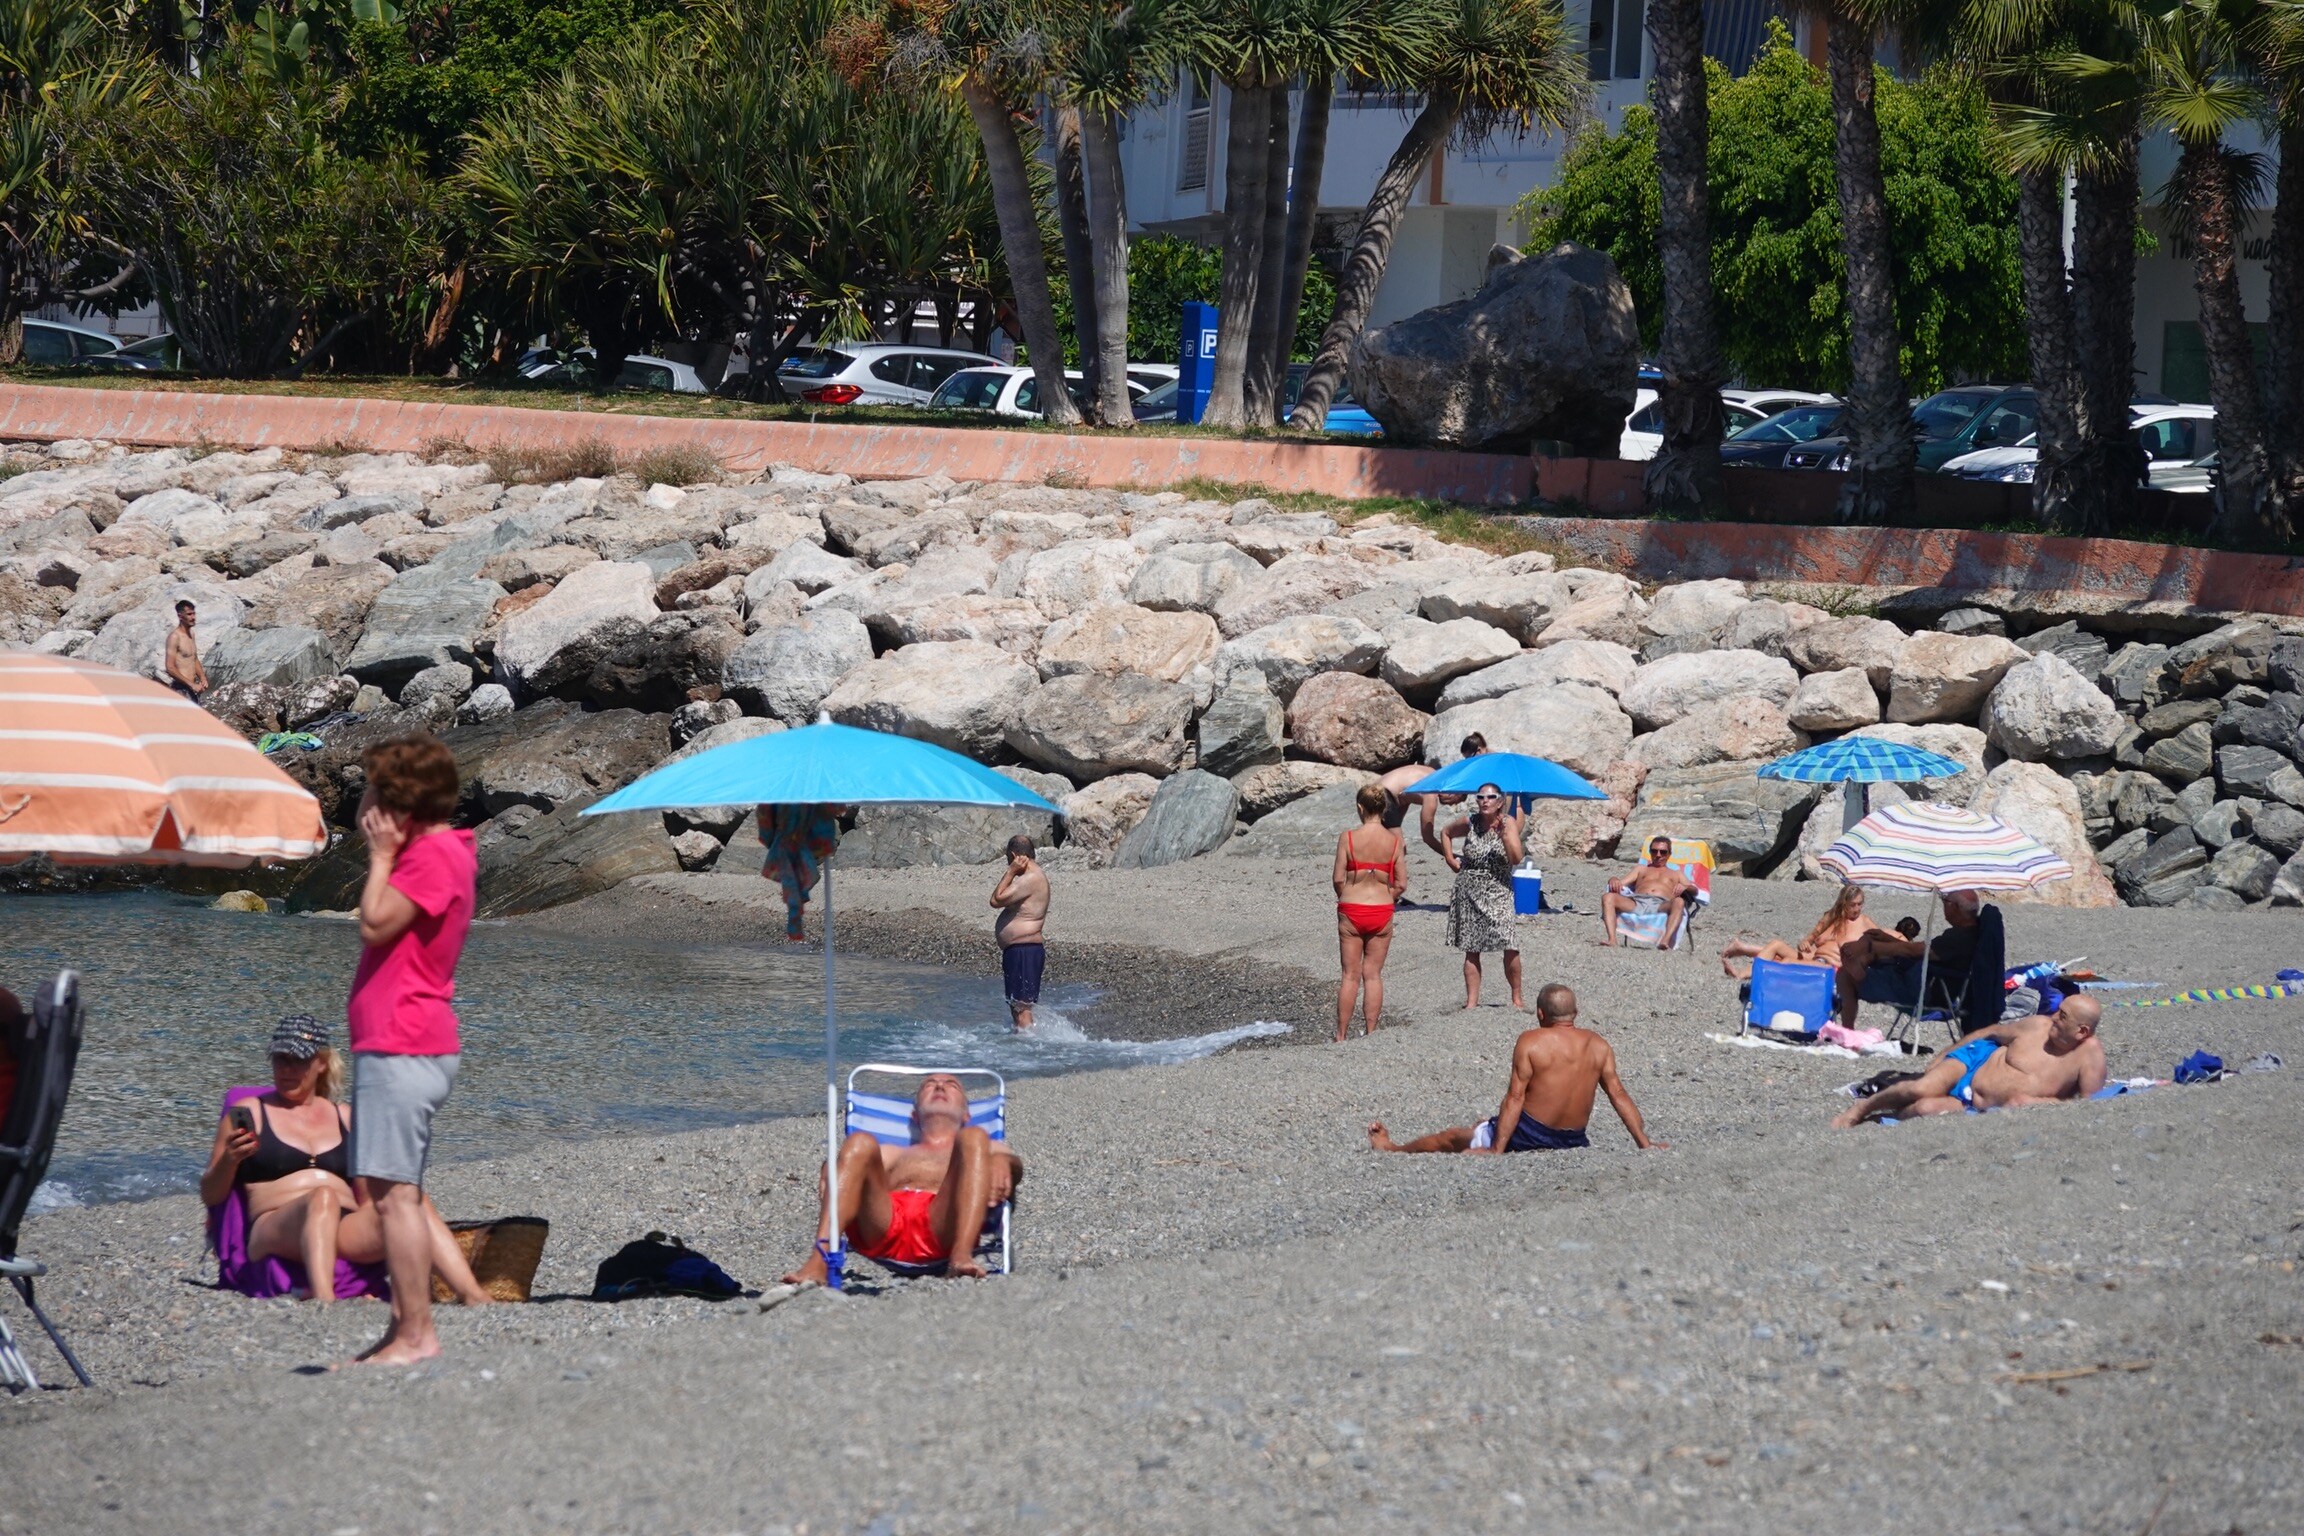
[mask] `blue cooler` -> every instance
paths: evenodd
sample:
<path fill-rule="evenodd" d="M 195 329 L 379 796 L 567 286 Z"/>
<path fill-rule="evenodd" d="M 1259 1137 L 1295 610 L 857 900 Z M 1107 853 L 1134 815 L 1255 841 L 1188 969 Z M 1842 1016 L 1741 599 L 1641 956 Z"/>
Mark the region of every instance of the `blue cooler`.
<path fill-rule="evenodd" d="M 1513 871 L 1512 880 L 1515 915 L 1541 914 L 1542 910 L 1542 871 L 1532 867 L 1524 866 Z"/>
<path fill-rule="evenodd" d="M 1744 1022 L 1747 1028 L 1770 1028 L 1777 1013 L 1789 1011 L 1801 1016 L 1803 1033 L 1814 1034 L 1833 1017 L 1837 969 L 1812 965 L 1784 964 L 1756 958 L 1753 963 Z"/>

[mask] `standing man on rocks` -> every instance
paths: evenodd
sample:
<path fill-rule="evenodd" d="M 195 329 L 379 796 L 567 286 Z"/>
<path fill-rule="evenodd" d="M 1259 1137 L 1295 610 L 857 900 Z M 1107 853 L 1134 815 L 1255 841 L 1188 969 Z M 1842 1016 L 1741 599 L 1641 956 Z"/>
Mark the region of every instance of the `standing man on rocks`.
<path fill-rule="evenodd" d="M 999 911 L 994 930 L 1002 952 L 1004 984 L 1014 1028 L 1020 1032 L 1032 1029 L 1045 963 L 1044 928 L 1051 895 L 1048 878 L 1034 858 L 1035 847 L 1029 836 L 1019 833 L 1006 844 L 1009 862 L 988 904 Z"/>
<path fill-rule="evenodd" d="M 211 686 L 202 664 L 195 634 L 196 605 L 187 598 L 174 605 L 178 625 L 169 632 L 164 648 L 163 664 L 165 681 L 171 689 L 196 703 L 200 702 Z"/>

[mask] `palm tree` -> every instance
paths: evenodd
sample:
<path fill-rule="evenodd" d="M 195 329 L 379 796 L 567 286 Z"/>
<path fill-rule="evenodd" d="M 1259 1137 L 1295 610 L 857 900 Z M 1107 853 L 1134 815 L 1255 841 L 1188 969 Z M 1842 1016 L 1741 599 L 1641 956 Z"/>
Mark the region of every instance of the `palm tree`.
<path fill-rule="evenodd" d="M 1664 427 L 1662 445 L 1643 476 L 1649 506 L 1659 511 L 1697 512 L 1725 498 L 1719 449 L 1725 426 L 1719 388 L 1724 376 L 1715 317 L 1710 241 L 1708 81 L 1703 50 L 1704 15 L 1701 0 L 1651 0 L 1647 24 L 1655 58 L 1650 94 L 1656 121 L 1656 151 L 1660 194 L 1658 244 L 1663 271 L 1659 401 Z"/>
<path fill-rule="evenodd" d="M 2265 397 L 2272 435 L 2273 470 L 2293 521 L 2304 508 L 2304 5 L 2291 3 L 2266 6 L 2260 22 L 2258 49 L 2261 67 L 2272 98 L 2279 144 L 2269 259 L 2269 350 Z"/>
<path fill-rule="evenodd" d="M 1344 372 L 1347 353 L 1364 328 L 1410 196 L 1437 152 L 1452 140 L 1477 144 L 1503 132 L 1551 131 L 1565 127 L 1585 106 L 1591 89 L 1582 56 L 1572 46 L 1558 0 L 1449 0 L 1443 26 L 1409 57 L 1425 101 L 1376 182 L 1347 255 L 1333 310 L 1289 421 L 1298 430 L 1318 431 Z"/>
<path fill-rule="evenodd" d="M 1209 396 L 1201 420 L 1210 425 L 1238 428 L 1252 424 L 1247 381 L 1259 301 L 1266 293 L 1267 212 L 1272 182 L 1273 97 L 1277 92 L 1286 111 L 1286 85 L 1305 46 L 1297 0 L 1240 0 L 1208 14 L 1194 41 L 1201 66 L 1224 83 L 1228 92 L 1225 167 L 1225 223 L 1219 299 L 1220 325 Z"/>

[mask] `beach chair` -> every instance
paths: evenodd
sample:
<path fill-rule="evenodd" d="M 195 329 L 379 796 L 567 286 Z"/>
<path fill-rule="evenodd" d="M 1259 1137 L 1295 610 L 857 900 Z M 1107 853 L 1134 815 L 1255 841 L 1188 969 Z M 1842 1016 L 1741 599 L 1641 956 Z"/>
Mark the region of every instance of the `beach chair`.
<path fill-rule="evenodd" d="M 83 1387 L 94 1384 L 55 1325 L 38 1306 L 33 1281 L 47 1273 L 44 1265 L 17 1254 L 19 1231 L 33 1194 L 46 1173 L 84 1032 L 78 974 L 66 969 L 35 995 L 13 1095 L 0 1116 L 0 1277 L 5 1275 Z M 11 1394 L 40 1386 L 0 1312 L 0 1382 Z"/>
<path fill-rule="evenodd" d="M 1903 1041 L 1908 1045 L 1916 1046 L 1925 1024 L 1944 1023 L 1951 1040 L 1956 1042 L 1962 1034 L 1969 977 L 1965 974 L 1954 976 L 1931 971 L 1927 983 L 1926 1006 L 1921 1008 L 1900 1004 L 1895 1005 L 1892 1020 L 1883 1032 L 1886 1037 Z"/>
<path fill-rule="evenodd" d="M 1760 1033 L 1775 1039 L 1794 1035 L 1811 1040 L 1833 1016 L 1837 968 L 1754 959 L 1750 978 L 1741 989 L 1742 1010 L 1739 1033 Z M 1801 1027 L 1796 1031 L 1777 1030 L 1771 1022 L 1783 1011 L 1800 1015 Z"/>
<path fill-rule="evenodd" d="M 959 1078 L 964 1086 L 987 1080 L 993 1089 L 988 1096 L 970 1098 L 970 1123 L 996 1141 L 1005 1142 L 1005 1080 L 996 1070 L 977 1068 L 925 1067 L 866 1062 L 849 1073 L 843 1133 L 868 1132 L 884 1145 L 912 1145 L 911 1097 L 859 1091 L 858 1078 L 868 1075 L 916 1079 L 942 1074 Z M 977 1254 L 1000 1274 L 1012 1273 L 1011 1223 L 1013 1198 L 989 1211 L 977 1244 Z M 874 1259 L 888 1271 L 907 1277 L 941 1272 L 942 1265 L 921 1266 Z"/>
<path fill-rule="evenodd" d="M 1707 840 L 1674 838 L 1667 866 L 1682 875 L 1697 889 L 1695 899 L 1687 908 L 1673 947 L 1694 951 L 1693 930 L 1711 903 L 1715 859 Z M 1617 919 L 1618 944 L 1662 949 L 1669 915 L 1661 912 L 1648 914 L 1624 914 Z"/>

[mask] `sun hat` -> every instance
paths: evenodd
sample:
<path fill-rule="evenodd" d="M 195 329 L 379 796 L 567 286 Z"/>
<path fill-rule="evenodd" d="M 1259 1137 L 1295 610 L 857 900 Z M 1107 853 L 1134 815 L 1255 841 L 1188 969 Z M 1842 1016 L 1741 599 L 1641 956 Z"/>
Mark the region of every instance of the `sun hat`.
<path fill-rule="evenodd" d="M 310 1014 L 286 1016 L 278 1021 L 271 1036 L 270 1052 L 273 1056 L 290 1058 L 301 1061 L 312 1059 L 331 1046 L 327 1029 Z"/>

